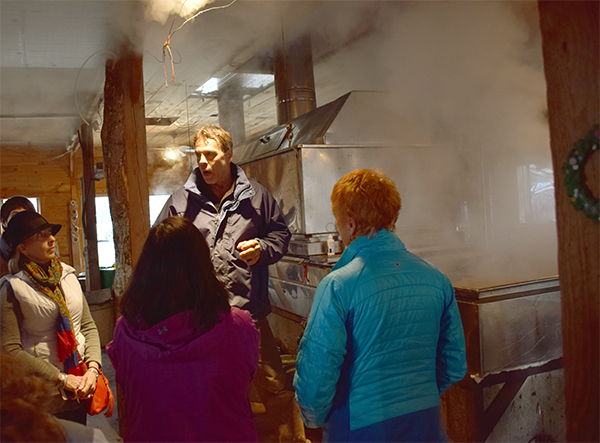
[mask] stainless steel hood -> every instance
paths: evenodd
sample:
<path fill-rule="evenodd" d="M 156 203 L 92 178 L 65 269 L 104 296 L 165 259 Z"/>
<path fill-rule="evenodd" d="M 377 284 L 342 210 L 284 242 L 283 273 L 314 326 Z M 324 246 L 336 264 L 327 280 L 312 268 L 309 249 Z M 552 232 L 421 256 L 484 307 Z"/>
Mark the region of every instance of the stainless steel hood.
<path fill-rule="evenodd" d="M 382 93 L 367 91 L 352 91 L 332 102 L 307 113 L 273 129 L 258 137 L 234 148 L 233 160 L 245 170 L 248 176 L 263 184 L 275 197 L 282 208 L 292 233 L 312 236 L 336 233 L 329 196 L 334 184 L 347 173 L 358 168 L 380 169 L 396 181 L 401 180 L 397 173 L 404 173 L 403 168 L 396 164 L 402 161 L 401 147 L 393 146 L 384 140 L 385 129 L 370 110 L 377 107 Z M 427 150 L 433 147 L 426 147 L 422 150 Z M 448 228 L 454 230 L 454 226 Z"/>
<path fill-rule="evenodd" d="M 288 123 L 280 125 L 265 133 L 234 148 L 233 161 L 238 164 L 242 165 L 281 153 L 294 147 L 322 142 L 327 131 L 352 93 L 352 91 L 332 102 L 293 119 Z"/>

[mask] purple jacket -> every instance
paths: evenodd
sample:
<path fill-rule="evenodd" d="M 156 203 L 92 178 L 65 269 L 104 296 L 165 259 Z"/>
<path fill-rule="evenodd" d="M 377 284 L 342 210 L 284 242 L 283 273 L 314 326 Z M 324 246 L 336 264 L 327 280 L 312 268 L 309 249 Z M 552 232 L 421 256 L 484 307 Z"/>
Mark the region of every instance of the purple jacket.
<path fill-rule="evenodd" d="M 116 382 L 122 386 L 126 417 L 125 441 L 189 441 L 200 442 L 241 441 L 248 442 L 257 441 L 248 394 L 248 389 L 258 364 L 258 352 L 259 334 L 248 312 L 232 307 L 230 314 L 223 314 L 220 322 L 207 332 L 200 334 L 192 327 L 191 311 L 180 313 L 144 331 L 132 327 L 124 317 L 118 318 L 114 332 L 113 341 L 106 346 L 107 353 L 116 371 Z"/>

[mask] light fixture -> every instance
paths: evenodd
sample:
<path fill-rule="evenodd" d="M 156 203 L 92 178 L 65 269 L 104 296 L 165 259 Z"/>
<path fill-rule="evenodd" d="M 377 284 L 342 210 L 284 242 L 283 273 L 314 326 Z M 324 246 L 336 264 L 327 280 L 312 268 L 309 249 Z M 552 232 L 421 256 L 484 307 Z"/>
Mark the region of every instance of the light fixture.
<path fill-rule="evenodd" d="M 186 154 L 179 149 L 174 147 L 167 147 L 165 150 L 164 156 L 164 160 L 171 162 L 179 161 L 182 157 L 186 157 Z"/>
<path fill-rule="evenodd" d="M 190 95 L 193 97 L 216 97 L 217 92 L 220 79 L 212 77 L 214 78 L 211 78 L 198 88 Z"/>

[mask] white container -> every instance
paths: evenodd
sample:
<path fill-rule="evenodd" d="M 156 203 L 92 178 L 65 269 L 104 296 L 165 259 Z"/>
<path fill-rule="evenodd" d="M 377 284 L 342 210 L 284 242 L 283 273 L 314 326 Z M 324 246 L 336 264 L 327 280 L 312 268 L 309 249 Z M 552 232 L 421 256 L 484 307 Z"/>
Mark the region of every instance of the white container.
<path fill-rule="evenodd" d="M 335 255 L 335 241 L 332 234 L 329 234 L 327 241 L 327 255 Z"/>

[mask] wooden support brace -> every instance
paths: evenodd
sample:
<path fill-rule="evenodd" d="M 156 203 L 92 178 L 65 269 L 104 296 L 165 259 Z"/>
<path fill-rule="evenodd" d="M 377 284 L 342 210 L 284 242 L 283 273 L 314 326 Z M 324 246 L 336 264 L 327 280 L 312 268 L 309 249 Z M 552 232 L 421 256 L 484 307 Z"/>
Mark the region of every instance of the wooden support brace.
<path fill-rule="evenodd" d="M 101 289 L 101 281 L 99 265 L 97 236 L 96 221 L 94 165 L 93 134 L 91 126 L 83 124 L 80 128 L 79 134 L 81 147 L 83 156 L 83 172 L 82 195 L 83 205 L 82 214 L 84 237 L 86 241 L 85 245 L 86 267 L 86 291 L 92 291 Z"/>

